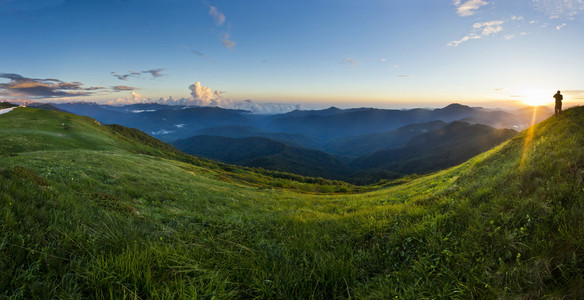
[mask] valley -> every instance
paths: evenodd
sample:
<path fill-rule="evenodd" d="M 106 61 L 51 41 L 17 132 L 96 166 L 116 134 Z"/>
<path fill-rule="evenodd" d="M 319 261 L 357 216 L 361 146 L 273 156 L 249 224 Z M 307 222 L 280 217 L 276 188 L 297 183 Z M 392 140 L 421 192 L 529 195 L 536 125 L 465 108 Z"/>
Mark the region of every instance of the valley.
<path fill-rule="evenodd" d="M 532 122 L 539 122 L 551 114 L 549 109 L 542 107 L 535 111 L 521 110 L 510 112 L 452 104 L 440 109 L 389 110 L 368 108 L 340 109 L 333 107 L 322 110 L 296 110 L 285 114 L 260 115 L 240 110 L 232 110 L 213 107 L 194 107 L 153 104 L 138 104 L 119 107 L 86 103 L 52 104 L 62 110 L 92 117 L 105 124 L 114 123 L 139 129 L 166 142 L 170 142 L 180 150 L 190 154 L 237 165 L 291 173 L 307 176 L 346 181 L 356 184 L 371 184 L 379 181 L 417 174 L 424 174 L 456 165 L 505 141 Z"/>

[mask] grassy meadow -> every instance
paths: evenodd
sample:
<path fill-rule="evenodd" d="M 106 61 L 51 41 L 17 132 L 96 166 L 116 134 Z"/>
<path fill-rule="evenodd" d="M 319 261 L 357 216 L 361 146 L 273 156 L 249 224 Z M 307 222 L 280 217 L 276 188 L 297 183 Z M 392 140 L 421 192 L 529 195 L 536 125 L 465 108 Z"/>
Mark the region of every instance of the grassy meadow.
<path fill-rule="evenodd" d="M 0 117 L 0 298 L 17 299 L 25 298 L 206 299 L 258 298 L 263 299 L 324 299 L 347 298 L 369 299 L 500 298 L 577 298 L 584 295 L 584 222 L 584 106 L 566 110 L 561 118 L 550 118 L 509 141 L 458 166 L 440 172 L 362 187 L 339 182 L 221 164 L 188 156 L 136 130 L 100 124 L 93 119 L 47 110 L 20 107 Z"/>

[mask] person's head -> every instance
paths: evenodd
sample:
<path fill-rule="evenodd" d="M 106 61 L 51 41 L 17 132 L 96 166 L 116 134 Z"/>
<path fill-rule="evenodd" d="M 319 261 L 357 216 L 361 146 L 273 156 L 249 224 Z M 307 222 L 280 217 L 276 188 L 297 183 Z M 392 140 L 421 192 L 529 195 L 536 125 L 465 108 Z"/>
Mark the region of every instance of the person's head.
<path fill-rule="evenodd" d="M 560 91 L 558 89 L 557 94 L 560 94 Z"/>

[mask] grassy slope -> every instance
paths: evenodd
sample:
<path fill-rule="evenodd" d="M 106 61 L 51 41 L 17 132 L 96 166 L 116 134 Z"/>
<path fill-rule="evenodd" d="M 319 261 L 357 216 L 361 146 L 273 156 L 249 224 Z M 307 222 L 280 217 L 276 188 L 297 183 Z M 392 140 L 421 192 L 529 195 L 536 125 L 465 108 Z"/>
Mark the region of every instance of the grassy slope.
<path fill-rule="evenodd" d="M 550 119 L 536 126 L 532 140 L 527 130 L 506 144 L 454 168 L 363 194 L 323 195 L 300 193 L 291 188 L 271 189 L 266 186 L 243 184 L 218 166 L 174 161 L 172 152 L 129 144 L 130 140 L 87 118 L 33 109 L 18 109 L 0 118 L 0 297 L 127 297 L 310 298 L 354 297 L 363 298 L 519 297 L 576 296 L 584 294 L 584 231 L 583 150 L 584 107 L 567 110 L 559 120 Z M 239 169 L 231 171 L 247 178 L 262 175 Z"/>

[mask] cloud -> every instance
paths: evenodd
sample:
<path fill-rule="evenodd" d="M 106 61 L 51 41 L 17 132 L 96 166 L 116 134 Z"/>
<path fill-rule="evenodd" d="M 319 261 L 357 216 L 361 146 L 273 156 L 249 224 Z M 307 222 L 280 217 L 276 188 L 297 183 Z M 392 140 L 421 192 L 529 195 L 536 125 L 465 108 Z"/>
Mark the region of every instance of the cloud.
<path fill-rule="evenodd" d="M 127 74 L 121 75 L 114 72 L 111 72 L 112 75 L 120 80 L 122 80 L 126 81 L 131 75 L 132 74 Z"/>
<path fill-rule="evenodd" d="M 163 76 L 165 75 L 161 73 L 164 69 L 162 68 L 158 68 L 160 69 L 155 69 L 140 71 L 134 71 L 130 70 L 127 74 L 119 74 L 115 72 L 111 72 L 112 75 L 118 79 L 121 80 L 127 81 L 129 78 L 134 77 L 139 77 L 143 74 L 145 74 L 149 73 L 154 78 L 158 78 Z"/>
<path fill-rule="evenodd" d="M 158 78 L 163 76 L 164 75 L 160 73 L 165 69 L 162 68 L 158 68 L 160 69 L 154 69 L 142 71 L 141 73 L 150 73 L 154 78 Z"/>
<path fill-rule="evenodd" d="M 563 93 L 566 100 L 574 99 L 577 100 L 584 100 L 584 90 L 562 90 L 562 94 Z"/>
<path fill-rule="evenodd" d="M 396 77 L 403 78 L 407 78 L 405 79 L 414 78 L 414 76 L 412 75 L 399 75 Z"/>
<path fill-rule="evenodd" d="M 209 7 L 208 15 L 212 17 L 214 21 L 216 26 L 220 26 L 226 22 L 226 16 L 221 12 L 219 10 L 216 6 L 210 5 L 206 0 L 202 0 L 204 4 Z M 229 32 L 224 32 L 221 38 L 221 42 L 224 46 L 230 50 L 234 50 L 233 49 L 237 42 L 231 41 Z M 199 55 L 204 57 L 206 57 L 203 55 Z M 230 27 L 230 23 L 228 27 L 229 28 Z"/>
<path fill-rule="evenodd" d="M 222 40 L 222 44 L 227 48 L 231 50 L 233 50 L 233 49 L 236 44 L 236 42 L 230 40 L 230 34 L 226 32 L 227 33 L 224 33 Z"/>
<path fill-rule="evenodd" d="M 214 6 L 209 5 L 209 14 L 214 20 L 216 25 L 218 26 L 222 25 L 225 21 L 226 19 L 224 14 L 222 13 Z"/>
<path fill-rule="evenodd" d="M 458 15 L 463 17 L 470 16 L 474 15 L 475 11 L 479 9 L 479 8 L 488 4 L 488 2 L 484 0 L 469 0 L 464 2 L 463 4 L 461 0 L 454 0 L 454 5 L 456 6 Z"/>
<path fill-rule="evenodd" d="M 469 34 L 470 35 L 465 36 L 459 40 L 449 42 L 447 45 L 448 46 L 452 47 L 456 47 L 460 44 L 464 42 L 468 41 L 472 39 L 478 39 L 482 38 L 480 36 L 473 33 Z"/>
<path fill-rule="evenodd" d="M 479 39 L 493 35 L 497 34 L 503 30 L 502 24 L 505 22 L 500 20 L 491 21 L 480 23 L 474 23 L 471 33 L 470 33 L 459 40 L 452 41 L 447 44 L 447 46 L 456 47 L 462 43 L 471 40 L 475 39 Z"/>
<path fill-rule="evenodd" d="M 112 100 L 105 102 L 105 104 L 110 105 L 125 105 L 142 103 L 147 102 L 152 102 L 152 101 L 136 92 L 132 91 L 130 95 L 130 96 L 124 98 L 120 98 Z"/>
<path fill-rule="evenodd" d="M 24 77 L 18 74 L 10 73 L 2 73 L 0 77 L 10 81 L 6 83 L 0 83 L 0 95 L 10 97 L 23 97 L 46 98 L 63 98 L 83 96 L 88 96 L 94 94 L 94 91 L 105 90 L 105 87 L 84 87 L 82 82 L 66 82 L 56 79 L 37 79 Z"/>
<path fill-rule="evenodd" d="M 581 11 L 584 10 L 584 1 L 580 0 L 533 0 L 533 4 L 536 10 L 540 11 L 546 15 L 551 19 L 558 18 L 565 18 L 571 20 Z"/>
<path fill-rule="evenodd" d="M 504 38 L 507 40 L 510 40 L 516 37 L 514 36 L 516 35 L 510 34 L 507 35 L 506 34 Z"/>
<path fill-rule="evenodd" d="M 188 87 L 191 91 L 191 94 L 195 100 L 199 102 L 198 106 L 199 105 L 212 105 L 217 103 L 216 100 L 220 94 L 221 93 L 213 93 L 211 89 L 208 87 L 202 86 L 200 82 L 198 82 L 198 81 Z"/>
<path fill-rule="evenodd" d="M 197 55 L 200 57 L 204 58 L 213 63 L 215 63 L 215 61 L 210 57 L 204 53 L 199 51 L 195 49 L 193 49 L 187 46 L 182 45 L 178 45 L 183 48 L 184 48 Z"/>
<path fill-rule="evenodd" d="M 556 30 L 560 31 L 558 30 L 560 30 L 568 24 L 565 23 L 560 24 L 562 25 L 556 26 Z"/>
<path fill-rule="evenodd" d="M 524 18 L 523 16 L 517 16 L 513 15 L 511 18 L 511 20 L 517 21 L 521 21 L 525 19 Z"/>
<path fill-rule="evenodd" d="M 302 109 L 302 106 L 297 104 L 275 103 L 257 103 L 250 100 L 236 101 L 222 97 L 224 92 L 217 90 L 213 92 L 209 87 L 203 86 L 200 82 L 196 82 L 188 87 L 191 92 L 191 98 L 175 98 L 171 97 L 165 98 L 160 98 L 157 100 L 146 98 L 136 92 L 132 91 L 128 97 L 111 100 L 105 103 L 109 105 L 124 105 L 140 103 L 157 103 L 169 105 L 199 106 L 206 107 L 218 107 L 228 109 L 246 110 L 256 114 L 272 114 L 289 112 L 295 110 Z"/>
<path fill-rule="evenodd" d="M 503 30 L 502 26 L 501 25 L 505 22 L 503 21 L 489 21 L 491 22 L 477 23 L 473 24 L 473 28 L 476 30 L 482 30 L 481 32 L 481 36 L 485 37 L 490 35 L 495 34 Z"/>
<path fill-rule="evenodd" d="M 360 62 L 350 57 L 347 57 L 343 59 L 340 62 L 340 64 L 358 65 L 360 64 Z"/>
<path fill-rule="evenodd" d="M 112 86 L 112 90 L 116 92 L 121 91 L 130 91 L 137 90 L 138 88 L 127 86 Z"/>

